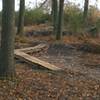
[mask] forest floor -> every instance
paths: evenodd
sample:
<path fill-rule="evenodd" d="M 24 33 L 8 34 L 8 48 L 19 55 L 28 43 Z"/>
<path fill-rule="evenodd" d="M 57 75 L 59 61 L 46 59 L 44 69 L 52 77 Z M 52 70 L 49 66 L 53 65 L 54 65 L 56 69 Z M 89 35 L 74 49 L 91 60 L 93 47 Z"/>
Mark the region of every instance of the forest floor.
<path fill-rule="evenodd" d="M 64 36 L 62 41 L 60 43 L 53 38 L 53 36 L 31 36 L 20 38 L 18 35 L 16 38 L 15 48 L 22 48 L 34 46 L 40 43 L 44 43 L 48 45 L 48 47 L 42 51 L 40 52 L 34 53 L 30 53 L 31 56 L 34 56 L 42 60 L 46 61 L 59 67 L 63 70 L 59 71 L 53 71 L 43 68 L 39 67 L 41 66 L 30 65 L 22 61 L 17 61 L 16 64 L 16 77 L 13 81 L 11 80 L 0 80 L 0 100 L 100 100 L 100 53 L 98 49 L 99 48 L 98 46 L 100 42 L 100 39 L 96 38 L 92 39 L 91 38 L 85 39 L 87 38 L 84 39 L 80 37 L 70 36 Z"/>

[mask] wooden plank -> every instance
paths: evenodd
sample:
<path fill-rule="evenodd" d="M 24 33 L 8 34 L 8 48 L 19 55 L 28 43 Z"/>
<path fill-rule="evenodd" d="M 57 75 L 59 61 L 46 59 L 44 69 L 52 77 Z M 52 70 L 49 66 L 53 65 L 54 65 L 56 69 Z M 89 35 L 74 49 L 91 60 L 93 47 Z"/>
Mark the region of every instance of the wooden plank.
<path fill-rule="evenodd" d="M 26 62 L 30 64 L 34 64 L 41 65 L 42 67 L 49 68 L 47 69 L 58 71 L 56 70 L 61 70 L 61 68 L 56 67 L 56 66 L 49 63 L 41 60 L 35 57 L 29 55 L 25 53 L 18 50 L 16 50 L 15 53 L 15 57 L 25 61 Z"/>
<path fill-rule="evenodd" d="M 48 46 L 45 44 L 39 44 L 39 45 L 32 47 L 24 48 L 20 49 L 16 49 L 17 51 L 21 51 L 27 53 L 32 52 L 36 52 L 40 51 L 44 48 Z"/>

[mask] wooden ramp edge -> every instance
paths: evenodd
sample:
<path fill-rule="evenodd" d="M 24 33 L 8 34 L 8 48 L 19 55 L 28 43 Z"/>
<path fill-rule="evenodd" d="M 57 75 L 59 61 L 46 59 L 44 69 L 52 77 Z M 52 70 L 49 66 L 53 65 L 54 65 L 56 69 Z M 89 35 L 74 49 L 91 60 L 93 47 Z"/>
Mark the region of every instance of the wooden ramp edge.
<path fill-rule="evenodd" d="M 14 50 L 17 51 L 15 50 L 20 51 L 27 53 L 32 52 L 36 52 L 40 51 L 44 48 L 48 46 L 45 44 L 39 44 L 39 45 L 32 47 L 25 48 L 19 49 Z"/>
<path fill-rule="evenodd" d="M 56 66 L 49 63 L 41 60 L 35 57 L 29 55 L 21 51 L 17 50 L 15 50 L 14 53 L 16 58 L 23 60 L 28 63 L 30 64 L 34 64 L 41 65 L 41 66 L 51 70 L 57 71 L 62 69 L 58 67 L 56 67 Z"/>

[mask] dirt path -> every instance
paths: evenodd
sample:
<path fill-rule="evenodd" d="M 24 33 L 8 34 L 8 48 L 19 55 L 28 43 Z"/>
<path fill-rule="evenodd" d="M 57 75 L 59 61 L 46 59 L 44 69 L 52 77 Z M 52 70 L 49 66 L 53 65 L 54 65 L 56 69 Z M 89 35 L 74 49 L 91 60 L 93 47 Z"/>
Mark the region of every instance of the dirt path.
<path fill-rule="evenodd" d="M 95 54 L 83 52 L 81 51 L 77 51 L 76 48 L 72 47 L 71 45 L 67 45 L 63 44 L 59 45 L 51 44 L 53 45 L 50 45 L 48 49 L 44 52 L 45 51 L 36 54 L 32 54 L 36 57 L 45 61 L 47 61 L 57 66 L 58 67 L 60 67 L 64 69 L 65 70 L 67 69 L 72 70 L 79 73 L 86 75 L 88 76 L 86 77 L 90 77 L 97 80 L 100 80 L 100 56 L 99 54 Z"/>
<path fill-rule="evenodd" d="M 69 45 L 62 44 L 60 45 L 51 44 L 49 47 L 50 48 L 45 49 L 44 51 L 33 54 L 31 54 L 43 60 L 49 61 L 50 62 L 64 69 L 63 71 L 59 72 L 51 71 L 43 69 L 32 69 L 32 66 L 25 63 L 26 62 L 21 62 L 16 64 L 16 79 L 12 81 L 13 80 L 0 80 L 0 100 L 45 100 L 100 100 L 100 55 L 82 52 L 81 51 L 77 51 L 73 46 Z"/>

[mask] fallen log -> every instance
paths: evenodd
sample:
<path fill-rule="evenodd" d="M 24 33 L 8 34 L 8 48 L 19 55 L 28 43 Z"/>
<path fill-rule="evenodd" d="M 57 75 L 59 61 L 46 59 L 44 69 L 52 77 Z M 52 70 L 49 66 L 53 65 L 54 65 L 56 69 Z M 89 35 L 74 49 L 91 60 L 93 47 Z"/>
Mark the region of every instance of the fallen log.
<path fill-rule="evenodd" d="M 51 70 L 57 71 L 62 69 L 57 67 L 56 66 L 49 63 L 41 60 L 35 57 L 29 55 L 21 51 L 17 50 L 15 50 L 14 53 L 16 58 L 20 59 L 30 64 L 34 64 L 41 65 L 41 66 Z"/>
<path fill-rule="evenodd" d="M 24 48 L 20 49 L 16 49 L 17 51 L 21 51 L 27 53 L 33 52 L 37 52 L 43 50 L 43 48 L 46 48 L 48 46 L 45 44 L 39 44 L 39 45 L 32 47 Z"/>

